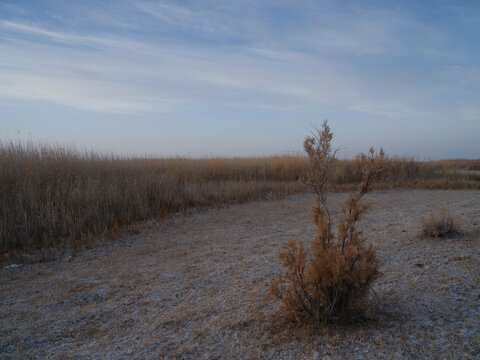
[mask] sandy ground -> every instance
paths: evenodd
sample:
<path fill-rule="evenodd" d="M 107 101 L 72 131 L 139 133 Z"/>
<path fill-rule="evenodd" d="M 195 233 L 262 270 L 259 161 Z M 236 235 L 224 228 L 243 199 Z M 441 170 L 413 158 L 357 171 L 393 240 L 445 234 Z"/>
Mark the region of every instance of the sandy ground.
<path fill-rule="evenodd" d="M 362 223 L 367 238 L 377 249 L 383 275 L 374 285 L 375 294 L 368 303 L 374 309 L 369 320 L 354 326 L 307 330 L 287 326 L 279 309 L 279 302 L 266 296 L 270 279 L 283 271 L 277 257 L 283 244 L 291 237 L 309 243 L 316 233 L 309 212 L 313 202 L 312 195 L 299 195 L 278 201 L 267 201 L 235 206 L 171 219 L 117 243 L 83 252 L 71 260 L 0 269 L 0 358 L 154 359 L 158 358 L 205 359 L 263 358 L 282 359 L 405 359 L 480 359 L 480 191 L 462 191 L 388 190 L 371 193 L 367 199 L 375 203 Z M 420 217 L 446 205 L 460 218 L 463 232 L 453 239 L 419 239 Z M 332 206 L 339 207 L 346 194 L 331 195 Z"/>

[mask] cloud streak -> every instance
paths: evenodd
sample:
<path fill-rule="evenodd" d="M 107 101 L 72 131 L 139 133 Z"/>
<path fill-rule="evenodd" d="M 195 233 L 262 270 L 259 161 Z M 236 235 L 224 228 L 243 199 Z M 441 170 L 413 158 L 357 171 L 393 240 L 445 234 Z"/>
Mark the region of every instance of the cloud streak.
<path fill-rule="evenodd" d="M 169 44 L 160 46 L 131 39 L 83 36 L 56 31 L 9 21 L 2 21 L 1 25 L 16 32 L 34 34 L 54 41 L 43 45 L 27 39 L 20 43 L 10 37 L 10 43 L 1 45 L 2 52 L 11 55 L 1 63 L 10 69 L 9 74 L 1 76 L 0 91 L 4 97 L 44 100 L 85 109 L 110 112 L 137 111 L 173 111 L 182 104 L 209 103 L 216 100 L 225 105 L 242 103 L 250 107 L 284 107 L 286 100 L 291 103 L 289 108 L 310 109 L 320 105 L 343 107 L 354 111 L 391 116 L 402 114 L 402 106 L 392 107 L 388 101 L 384 102 L 360 95 L 358 79 L 344 75 L 343 68 L 332 62 L 304 52 L 263 47 L 242 48 L 238 50 L 219 48 L 189 48 Z M 65 43 L 79 46 L 65 48 Z M 96 45 L 90 49 L 83 49 L 88 45 Z"/>

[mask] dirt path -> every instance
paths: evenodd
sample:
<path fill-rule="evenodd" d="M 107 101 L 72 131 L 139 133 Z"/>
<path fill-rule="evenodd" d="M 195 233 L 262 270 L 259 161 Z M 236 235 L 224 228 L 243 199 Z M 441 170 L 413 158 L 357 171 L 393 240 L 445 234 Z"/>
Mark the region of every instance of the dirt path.
<path fill-rule="evenodd" d="M 361 325 L 310 332 L 284 327 L 278 301 L 266 298 L 270 279 L 282 271 L 277 256 L 283 244 L 291 237 L 310 243 L 315 231 L 309 213 L 313 200 L 311 195 L 295 196 L 284 200 L 259 202 L 210 211 L 172 220 L 116 244 L 84 252 L 73 259 L 0 270 L 0 358 L 89 358 L 93 359 L 152 358 L 280 358 L 284 359 L 405 358 L 479 359 L 480 352 L 480 191 L 458 191 L 390 190 L 371 193 L 367 199 L 376 202 L 362 224 L 369 240 L 378 249 L 383 275 L 374 287 L 377 297 L 372 296 L 371 303 L 376 305 L 370 321 Z M 461 219 L 463 233 L 455 238 L 443 240 L 418 239 L 420 216 L 446 205 Z M 339 207 L 346 194 L 336 194 L 331 197 L 332 205 Z"/>

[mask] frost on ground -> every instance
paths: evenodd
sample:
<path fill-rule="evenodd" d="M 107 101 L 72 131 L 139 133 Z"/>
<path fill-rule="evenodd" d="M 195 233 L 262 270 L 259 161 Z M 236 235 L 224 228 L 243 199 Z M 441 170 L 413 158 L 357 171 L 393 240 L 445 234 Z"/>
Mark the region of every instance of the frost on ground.
<path fill-rule="evenodd" d="M 285 322 L 277 301 L 266 297 L 270 280 L 283 270 L 277 257 L 282 246 L 292 237 L 309 245 L 316 233 L 309 212 L 314 200 L 311 195 L 299 195 L 282 200 L 252 203 L 175 218 L 122 242 L 83 252 L 72 260 L 0 269 L 0 358 L 89 358 L 94 359 L 143 358 L 229 358 L 335 359 L 406 358 L 479 359 L 480 352 L 480 191 L 461 191 L 389 190 L 374 192 L 366 198 L 374 204 L 362 223 L 366 237 L 377 249 L 383 275 L 375 284 L 369 304 L 372 310 L 363 322 L 354 326 L 312 330 L 293 327 Z M 462 233 L 447 239 L 422 239 L 418 237 L 421 216 L 442 207 L 448 207 L 461 221 Z M 335 194 L 330 197 L 333 207 L 339 207 L 347 195 Z"/>

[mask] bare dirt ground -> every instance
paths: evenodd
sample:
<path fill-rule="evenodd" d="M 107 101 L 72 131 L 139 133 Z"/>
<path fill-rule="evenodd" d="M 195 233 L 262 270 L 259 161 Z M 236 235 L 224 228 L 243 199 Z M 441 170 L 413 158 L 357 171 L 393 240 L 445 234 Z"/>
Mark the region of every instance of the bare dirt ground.
<path fill-rule="evenodd" d="M 480 359 L 480 191 L 387 190 L 370 193 L 366 199 L 375 203 L 362 223 L 367 238 L 377 249 L 383 275 L 375 284 L 369 305 L 374 309 L 367 320 L 357 325 L 316 330 L 287 327 L 277 301 L 266 296 L 270 279 L 282 271 L 277 255 L 288 239 L 293 237 L 309 244 L 316 233 L 309 212 L 314 200 L 311 195 L 298 195 L 283 200 L 252 203 L 174 218 L 114 244 L 83 252 L 70 260 L 0 269 L 0 358 L 55 358 L 110 359 L 203 358 L 344 359 L 409 359 Z M 442 207 L 449 207 L 461 221 L 462 233 L 453 239 L 419 239 L 420 217 Z M 339 207 L 347 195 L 335 194 L 331 196 L 332 206 Z"/>

